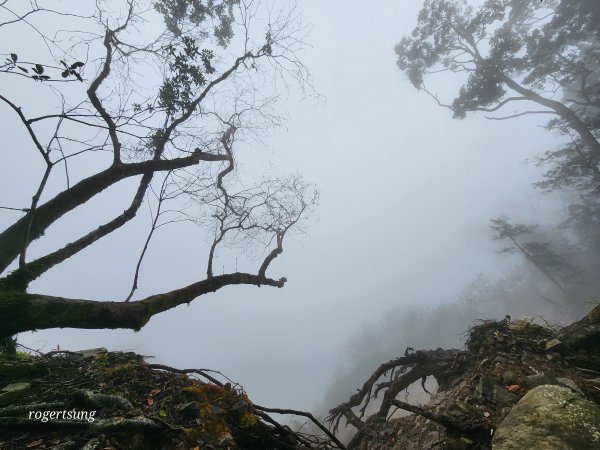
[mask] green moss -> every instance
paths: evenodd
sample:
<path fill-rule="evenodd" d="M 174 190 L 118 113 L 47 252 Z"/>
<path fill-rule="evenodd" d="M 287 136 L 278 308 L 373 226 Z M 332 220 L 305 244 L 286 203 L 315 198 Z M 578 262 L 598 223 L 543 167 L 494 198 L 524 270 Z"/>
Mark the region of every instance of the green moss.
<path fill-rule="evenodd" d="M 6 276 L 0 279 L 0 291 L 5 291 L 26 292 L 31 277 L 28 271 L 17 269 Z"/>
<path fill-rule="evenodd" d="M 27 293 L 13 291 L 5 291 L 0 289 L 0 337 L 3 338 L 9 337 L 21 331 L 30 329 L 26 324 L 30 322 L 30 315 L 32 310 L 30 300 Z M 10 342 L 8 347 L 10 350 Z"/>
<path fill-rule="evenodd" d="M 125 364 L 120 364 L 106 369 L 106 372 L 110 374 L 121 374 L 125 372 L 134 371 L 138 368 L 137 367 L 134 363 L 123 363 Z"/>
<path fill-rule="evenodd" d="M 106 367 L 108 364 L 108 358 L 106 353 L 100 353 L 96 355 L 95 356 L 94 366 L 99 367 Z"/>
<path fill-rule="evenodd" d="M 232 406 L 241 400 L 241 395 L 230 389 L 209 384 L 199 384 L 197 385 L 185 387 L 182 392 L 187 401 L 196 401 L 200 408 L 200 418 L 197 430 L 208 437 L 212 441 L 216 442 L 227 448 L 234 445 L 233 430 L 237 428 L 249 428 L 256 424 L 256 417 L 244 410 L 232 411 Z"/>

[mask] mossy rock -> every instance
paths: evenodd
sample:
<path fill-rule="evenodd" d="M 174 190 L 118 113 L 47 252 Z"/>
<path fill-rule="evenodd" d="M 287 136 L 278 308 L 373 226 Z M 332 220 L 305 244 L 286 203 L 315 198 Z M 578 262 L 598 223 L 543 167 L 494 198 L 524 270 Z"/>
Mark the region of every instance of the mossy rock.
<path fill-rule="evenodd" d="M 600 448 L 600 407 L 582 397 L 567 387 L 553 385 L 541 385 L 528 392 L 511 410 L 499 426 L 493 440 L 493 450 L 519 450 L 531 448 L 538 450 L 574 450 Z"/>
<path fill-rule="evenodd" d="M 0 406 L 8 405 L 14 402 L 22 397 L 27 394 L 31 387 L 31 383 L 13 383 L 3 387 L 0 391 Z"/>
<path fill-rule="evenodd" d="M 47 371 L 46 367 L 41 363 L 27 360 L 0 358 L 0 380 L 5 380 L 9 382 L 24 381 L 37 377 L 45 375 Z"/>

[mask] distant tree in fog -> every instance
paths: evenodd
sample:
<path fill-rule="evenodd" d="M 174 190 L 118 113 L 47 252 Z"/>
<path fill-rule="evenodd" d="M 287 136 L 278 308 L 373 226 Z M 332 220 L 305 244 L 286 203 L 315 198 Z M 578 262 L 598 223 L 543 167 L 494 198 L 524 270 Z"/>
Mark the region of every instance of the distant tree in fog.
<path fill-rule="evenodd" d="M 455 118 L 461 119 L 471 112 L 496 113 L 490 119 L 501 120 L 536 114 L 553 116 L 547 127 L 571 138 L 570 142 L 561 149 L 548 152 L 538 162 L 552 164 L 538 186 L 547 190 L 571 187 L 587 192 L 600 190 L 600 2 L 581 0 L 533 2 L 529 0 L 488 0 L 479 8 L 472 7 L 464 0 L 427 0 L 419 15 L 417 26 L 410 37 L 403 38 L 396 48 L 398 66 L 406 73 L 414 86 L 432 96 L 439 105 L 449 108 Z M 452 102 L 440 100 L 427 82 L 438 73 L 454 74 L 459 89 Z M 498 115 L 508 107 L 517 108 L 512 114 Z"/>
<path fill-rule="evenodd" d="M 546 0 L 542 2 L 526 0 L 487 0 L 479 7 L 471 6 L 466 0 L 427 0 L 418 17 L 418 23 L 411 36 L 403 38 L 396 47 L 398 65 L 407 75 L 413 85 L 433 97 L 438 104 L 451 110 L 455 118 L 460 119 L 473 112 L 485 112 L 490 120 L 503 120 L 530 115 L 551 116 L 546 128 L 564 137 L 564 144 L 539 156 L 536 163 L 547 168 L 535 186 L 546 192 L 557 190 L 575 190 L 578 194 L 568 207 L 568 217 L 554 233 L 568 233 L 585 257 L 580 258 L 582 265 L 586 267 L 588 282 L 594 284 L 600 265 L 600 233 L 595 225 L 600 223 L 600 2 L 587 0 Z M 551 242 L 530 242 L 529 248 L 513 247 L 537 267 L 563 291 L 565 282 L 557 274 L 566 269 L 565 277 L 575 274 L 565 266 L 567 257 L 550 250 Z M 453 100 L 447 101 L 440 99 L 431 85 L 438 73 L 451 74 L 456 82 L 457 90 Z"/>
<path fill-rule="evenodd" d="M 493 240 L 506 241 L 510 244 L 499 251 L 500 253 L 507 254 L 520 254 L 541 272 L 565 295 L 567 295 L 566 285 L 576 281 L 582 271 L 572 264 L 564 257 L 553 250 L 549 243 L 536 240 L 532 235 L 537 226 L 529 226 L 521 224 L 511 224 L 505 219 L 499 218 L 491 219 L 492 224 L 491 227 L 494 232 Z"/>
<path fill-rule="evenodd" d="M 588 170 L 598 169 L 597 163 L 600 152 L 596 114 L 589 114 L 599 108 L 597 93 L 600 89 L 596 75 L 600 48 L 600 8 L 597 2 L 582 0 L 532 2 L 528 0 L 487 0 L 478 10 L 463 0 L 427 0 L 419 15 L 417 26 L 410 37 L 404 37 L 396 47 L 399 66 L 408 76 L 412 84 L 435 98 L 439 104 L 452 110 L 454 117 L 461 119 L 472 111 L 498 112 L 508 105 L 522 109 L 518 113 L 492 118 L 498 120 L 532 114 L 547 114 L 555 117 L 550 127 L 557 129 L 567 128 L 575 133 L 584 151 L 594 156 L 596 163 Z M 429 76 L 441 72 L 455 74 L 460 87 L 454 100 L 448 104 L 439 99 L 426 83 Z M 566 86 L 575 95 L 561 101 L 555 99 L 556 93 Z M 537 109 L 526 109 L 533 106 Z"/>

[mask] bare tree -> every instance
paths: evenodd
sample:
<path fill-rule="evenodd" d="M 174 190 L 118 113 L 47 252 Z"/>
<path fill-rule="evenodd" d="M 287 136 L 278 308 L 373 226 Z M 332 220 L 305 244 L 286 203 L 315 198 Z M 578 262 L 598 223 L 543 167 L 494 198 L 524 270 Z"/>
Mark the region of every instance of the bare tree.
<path fill-rule="evenodd" d="M 135 1 L 77 5 L 77 11 L 61 11 L 42 6 L 40 2 L 26 3 L 8 0 L 0 2 L 0 31 L 27 38 L 26 50 L 11 49 L 3 38 L 5 61 L 0 64 L 0 73 L 6 81 L 0 93 L 3 117 L 26 130 L 30 140 L 17 150 L 38 152 L 43 171 L 29 205 L 14 205 L 5 197 L 2 208 L 23 214 L 0 233 L 0 336 L 10 336 L 21 331 L 59 327 L 140 329 L 152 316 L 232 284 L 283 287 L 287 279 L 267 276 L 271 262 L 283 251 L 284 238 L 293 230 L 301 230 L 318 197 L 313 187 L 299 176 L 265 178 L 256 185 L 247 186 L 237 166 L 236 150 L 243 144 L 259 143 L 269 128 L 279 124 L 283 118 L 274 109 L 281 91 L 296 85 L 313 93 L 308 71 L 296 55 L 303 47 L 307 29 L 302 24 L 295 4 L 275 5 L 253 0 L 224 0 L 205 3 L 177 0 Z M 60 297 L 26 292 L 32 281 L 127 224 L 137 215 L 145 199 L 153 207 L 152 225 L 138 260 L 131 289 L 123 301 L 100 301 Z M 188 286 L 134 300 L 145 251 L 158 228 L 183 220 L 195 223 L 211 236 L 205 273 Z M 110 187 L 128 179 L 138 180 L 125 210 L 51 252 L 31 260 L 27 252 L 32 242 L 43 237 L 50 226 L 65 226 L 67 215 Z M 265 251 L 255 273 L 213 273 L 214 257 L 224 243 L 243 249 L 259 247 Z M 2 165 L 8 168 L 13 156 L 8 155 Z M 30 89 L 39 101 L 26 94 Z"/>

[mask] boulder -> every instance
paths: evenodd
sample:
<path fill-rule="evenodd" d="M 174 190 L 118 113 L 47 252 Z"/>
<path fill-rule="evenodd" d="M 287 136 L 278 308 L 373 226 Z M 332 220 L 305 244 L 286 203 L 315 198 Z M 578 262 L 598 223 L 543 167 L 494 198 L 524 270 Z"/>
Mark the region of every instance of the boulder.
<path fill-rule="evenodd" d="M 583 398 L 579 394 L 568 388 L 556 385 L 540 385 L 529 391 L 513 408 L 497 428 L 493 441 L 493 450 L 519 450 L 531 448 L 538 450 L 575 450 L 600 448 L 600 407 L 593 403 Z"/>
<path fill-rule="evenodd" d="M 541 372 L 536 374 L 525 377 L 524 381 L 527 388 L 532 389 L 539 386 L 544 385 L 558 385 L 560 384 L 556 378 L 552 374 L 544 372 Z"/>
<path fill-rule="evenodd" d="M 43 364 L 19 360 L 7 360 L 0 358 L 0 379 L 4 379 L 13 382 L 24 380 L 41 376 L 46 374 L 47 370 Z"/>
<path fill-rule="evenodd" d="M 4 386 L 0 391 L 0 406 L 8 405 L 25 395 L 29 390 L 32 384 L 22 382 L 24 383 L 14 383 Z"/>

